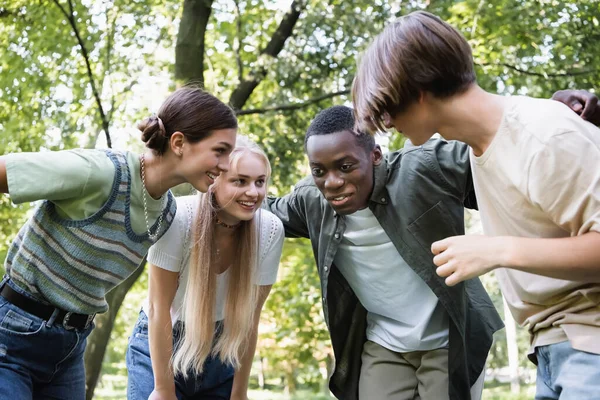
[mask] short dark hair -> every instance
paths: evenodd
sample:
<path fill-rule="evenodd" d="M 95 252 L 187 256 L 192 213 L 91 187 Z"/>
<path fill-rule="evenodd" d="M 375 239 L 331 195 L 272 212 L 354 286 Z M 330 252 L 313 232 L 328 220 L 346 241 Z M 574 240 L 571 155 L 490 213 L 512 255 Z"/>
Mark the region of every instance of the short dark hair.
<path fill-rule="evenodd" d="M 304 146 L 305 150 L 309 138 L 314 135 L 324 135 L 347 131 L 351 133 L 355 136 L 357 142 L 365 151 L 370 152 L 375 148 L 375 141 L 372 135 L 355 129 L 355 123 L 354 112 L 352 108 L 345 106 L 333 106 L 318 113 L 311 123 L 305 135 Z"/>

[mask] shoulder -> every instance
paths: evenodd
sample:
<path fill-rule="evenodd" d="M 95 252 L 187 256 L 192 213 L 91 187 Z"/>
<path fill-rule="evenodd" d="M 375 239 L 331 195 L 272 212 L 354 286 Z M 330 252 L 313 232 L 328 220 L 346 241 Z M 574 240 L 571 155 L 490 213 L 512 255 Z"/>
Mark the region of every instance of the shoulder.
<path fill-rule="evenodd" d="M 563 103 L 554 100 L 533 98 L 522 96 L 517 96 L 511 99 L 510 107 L 506 112 L 506 122 L 508 131 L 516 135 L 522 135 L 521 139 L 529 139 L 533 142 L 537 142 L 544 146 L 548 145 L 552 146 L 556 145 L 555 139 L 566 134 L 578 136 L 585 135 L 589 132 L 597 128 L 590 123 L 584 120 Z"/>
<path fill-rule="evenodd" d="M 194 195 L 180 196 L 175 198 L 176 204 L 176 212 L 175 221 L 179 221 L 179 223 L 189 220 L 193 220 L 196 216 L 198 211 L 199 199 L 199 195 Z"/>
<path fill-rule="evenodd" d="M 318 189 L 315 184 L 313 179 L 312 176 L 306 176 L 299 181 L 295 184 L 293 190 L 298 192 L 307 191 L 318 190 Z"/>
<path fill-rule="evenodd" d="M 262 236 L 265 236 L 269 238 L 269 243 L 275 241 L 279 238 L 284 238 L 284 229 L 282 221 L 271 212 L 265 209 L 260 208 L 257 212 L 257 216 Z"/>
<path fill-rule="evenodd" d="M 422 145 L 418 146 L 410 144 L 399 150 L 384 154 L 384 156 L 390 169 L 408 168 L 413 169 L 419 166 L 426 168 L 434 168 L 438 163 L 449 164 L 463 163 L 468 162 L 469 147 L 465 144 L 457 141 L 450 141 L 440 138 L 432 138 Z"/>
<path fill-rule="evenodd" d="M 300 199 L 305 202 L 312 204 L 315 202 L 321 203 L 324 199 L 320 191 L 314 182 L 313 177 L 309 175 L 297 182 L 294 186 L 292 193 L 295 198 Z"/>

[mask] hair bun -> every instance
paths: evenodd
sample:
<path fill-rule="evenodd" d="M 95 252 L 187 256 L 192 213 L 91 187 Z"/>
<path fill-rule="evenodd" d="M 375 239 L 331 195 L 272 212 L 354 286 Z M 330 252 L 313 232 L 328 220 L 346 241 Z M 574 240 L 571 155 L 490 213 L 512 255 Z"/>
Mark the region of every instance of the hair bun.
<path fill-rule="evenodd" d="M 161 154 L 164 150 L 168 140 L 166 130 L 160 117 L 154 115 L 145 119 L 138 124 L 138 128 L 142 133 L 141 140 L 146 143 L 146 147 L 157 151 Z"/>

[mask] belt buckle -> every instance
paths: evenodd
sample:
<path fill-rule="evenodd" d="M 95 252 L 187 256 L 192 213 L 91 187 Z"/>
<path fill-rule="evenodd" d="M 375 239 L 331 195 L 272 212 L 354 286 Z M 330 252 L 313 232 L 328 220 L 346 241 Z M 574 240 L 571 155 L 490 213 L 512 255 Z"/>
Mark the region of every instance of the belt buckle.
<path fill-rule="evenodd" d="M 64 317 L 62 323 L 63 327 L 67 330 L 73 330 L 76 328 L 67 324 L 70 318 L 73 313 L 71 312 L 67 312 Z"/>
<path fill-rule="evenodd" d="M 68 324 L 68 322 L 73 313 L 74 312 L 67 312 L 64 317 L 62 323 L 63 327 L 67 330 L 72 330 L 77 329 L 77 328 Z M 95 313 L 93 314 L 89 314 L 87 317 L 86 323 L 82 329 L 86 329 L 90 326 L 96 315 Z"/>

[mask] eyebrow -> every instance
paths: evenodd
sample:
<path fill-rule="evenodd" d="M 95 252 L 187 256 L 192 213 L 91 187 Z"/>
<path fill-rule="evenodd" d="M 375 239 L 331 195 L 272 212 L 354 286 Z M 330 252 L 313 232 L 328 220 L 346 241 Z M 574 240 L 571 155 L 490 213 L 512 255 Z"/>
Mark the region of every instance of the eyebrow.
<path fill-rule="evenodd" d="M 354 156 L 350 155 L 345 155 L 343 156 L 338 158 L 332 161 L 333 164 L 338 164 L 345 161 L 356 161 L 356 159 Z M 323 163 L 314 161 L 309 161 L 309 164 L 312 165 L 323 165 Z"/>
<path fill-rule="evenodd" d="M 237 178 L 238 177 L 249 179 L 253 177 L 247 175 L 241 174 L 237 174 Z M 264 173 L 263 175 L 260 175 L 256 178 L 265 178 L 266 176 Z"/>
<path fill-rule="evenodd" d="M 216 145 L 219 146 L 217 145 L 222 145 L 226 147 L 228 149 L 232 149 L 232 148 L 231 144 L 230 144 L 226 142 L 220 142 Z"/>

